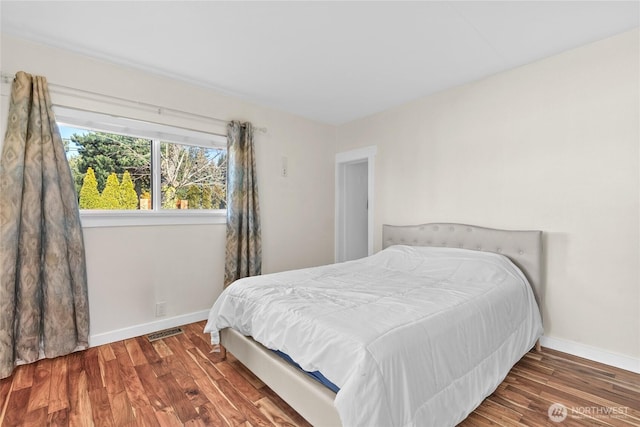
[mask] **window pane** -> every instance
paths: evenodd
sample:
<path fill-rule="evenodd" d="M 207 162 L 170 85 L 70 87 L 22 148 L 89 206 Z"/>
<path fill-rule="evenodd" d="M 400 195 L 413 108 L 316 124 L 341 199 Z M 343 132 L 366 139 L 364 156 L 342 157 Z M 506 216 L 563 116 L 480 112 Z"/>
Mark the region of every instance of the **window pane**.
<path fill-rule="evenodd" d="M 163 209 L 226 209 L 226 150 L 219 148 L 209 148 L 162 142 L 160 146 L 161 168 L 161 203 Z"/>
<path fill-rule="evenodd" d="M 61 125 L 60 130 L 79 198 L 79 209 L 151 209 L 151 141 L 147 139 L 94 131 Z"/>

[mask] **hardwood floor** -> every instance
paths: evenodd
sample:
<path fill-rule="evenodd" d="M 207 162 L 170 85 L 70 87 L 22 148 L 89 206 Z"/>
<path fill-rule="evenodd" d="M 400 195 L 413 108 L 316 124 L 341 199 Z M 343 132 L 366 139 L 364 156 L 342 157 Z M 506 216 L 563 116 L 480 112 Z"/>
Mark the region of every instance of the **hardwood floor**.
<path fill-rule="evenodd" d="M 185 333 L 150 343 L 144 336 L 94 348 L 67 356 L 18 367 L 11 378 L 0 381 L 0 426 L 6 426 L 238 426 L 310 426 L 302 418 L 231 355 L 223 361 L 218 353 L 211 353 L 207 335 L 202 333 L 204 321 L 184 326 Z M 529 352 L 514 368 L 502 384 L 460 425 L 465 427 L 493 425 L 512 426 L 640 426 L 640 375 L 543 348 L 542 353 Z M 553 403 L 563 404 L 568 416 L 558 424 L 550 420 L 548 410 Z M 561 408 L 554 415 L 564 415 Z"/>

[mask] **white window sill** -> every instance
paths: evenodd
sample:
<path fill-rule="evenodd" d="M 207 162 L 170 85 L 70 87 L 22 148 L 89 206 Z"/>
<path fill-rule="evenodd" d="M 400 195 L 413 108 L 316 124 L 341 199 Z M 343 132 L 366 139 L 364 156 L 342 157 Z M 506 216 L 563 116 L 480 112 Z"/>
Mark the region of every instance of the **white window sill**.
<path fill-rule="evenodd" d="M 116 211 L 100 210 L 93 211 L 81 210 L 80 215 L 81 221 L 83 228 L 108 227 L 147 226 L 174 225 L 199 225 L 222 224 L 226 224 L 226 210 L 194 210 L 172 211 L 159 211 L 120 210 Z"/>

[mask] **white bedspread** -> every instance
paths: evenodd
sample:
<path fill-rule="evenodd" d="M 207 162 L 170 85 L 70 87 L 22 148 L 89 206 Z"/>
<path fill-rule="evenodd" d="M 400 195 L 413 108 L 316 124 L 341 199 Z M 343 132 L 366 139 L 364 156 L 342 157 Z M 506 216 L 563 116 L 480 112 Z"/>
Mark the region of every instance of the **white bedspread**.
<path fill-rule="evenodd" d="M 344 426 L 382 427 L 391 426 L 447 426 L 459 423 L 498 386 L 512 367 L 535 343 L 542 333 L 540 315 L 532 292 L 523 274 L 505 256 L 461 249 L 393 246 L 371 256 L 357 261 L 242 279 L 227 288 L 212 307 L 205 330 L 211 333 L 213 343 L 219 342 L 218 330 L 231 327 L 270 348 L 286 352 L 306 370 L 318 370 L 341 389 L 336 395 L 335 404 Z"/>

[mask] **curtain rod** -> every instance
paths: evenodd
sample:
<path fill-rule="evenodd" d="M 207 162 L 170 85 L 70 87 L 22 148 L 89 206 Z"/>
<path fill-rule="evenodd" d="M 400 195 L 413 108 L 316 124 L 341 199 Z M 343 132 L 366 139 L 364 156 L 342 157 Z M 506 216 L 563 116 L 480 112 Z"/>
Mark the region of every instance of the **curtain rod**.
<path fill-rule="evenodd" d="M 117 105 L 113 101 L 146 108 L 155 111 L 160 115 L 164 113 L 168 113 L 189 118 L 197 117 L 204 120 L 213 121 L 226 124 L 231 122 L 229 120 L 221 119 L 196 113 L 189 112 L 173 108 L 161 106 L 140 101 L 136 101 L 125 98 L 100 93 L 96 92 L 48 82 L 48 86 L 55 92 L 63 94 L 65 90 L 72 92 L 71 95 L 85 94 L 105 99 L 111 101 L 113 105 Z M 10 84 L 16 76 L 2 72 L 0 74 L 3 83 Z M 253 126 L 254 130 L 261 133 L 267 133 L 267 128 Z"/>

